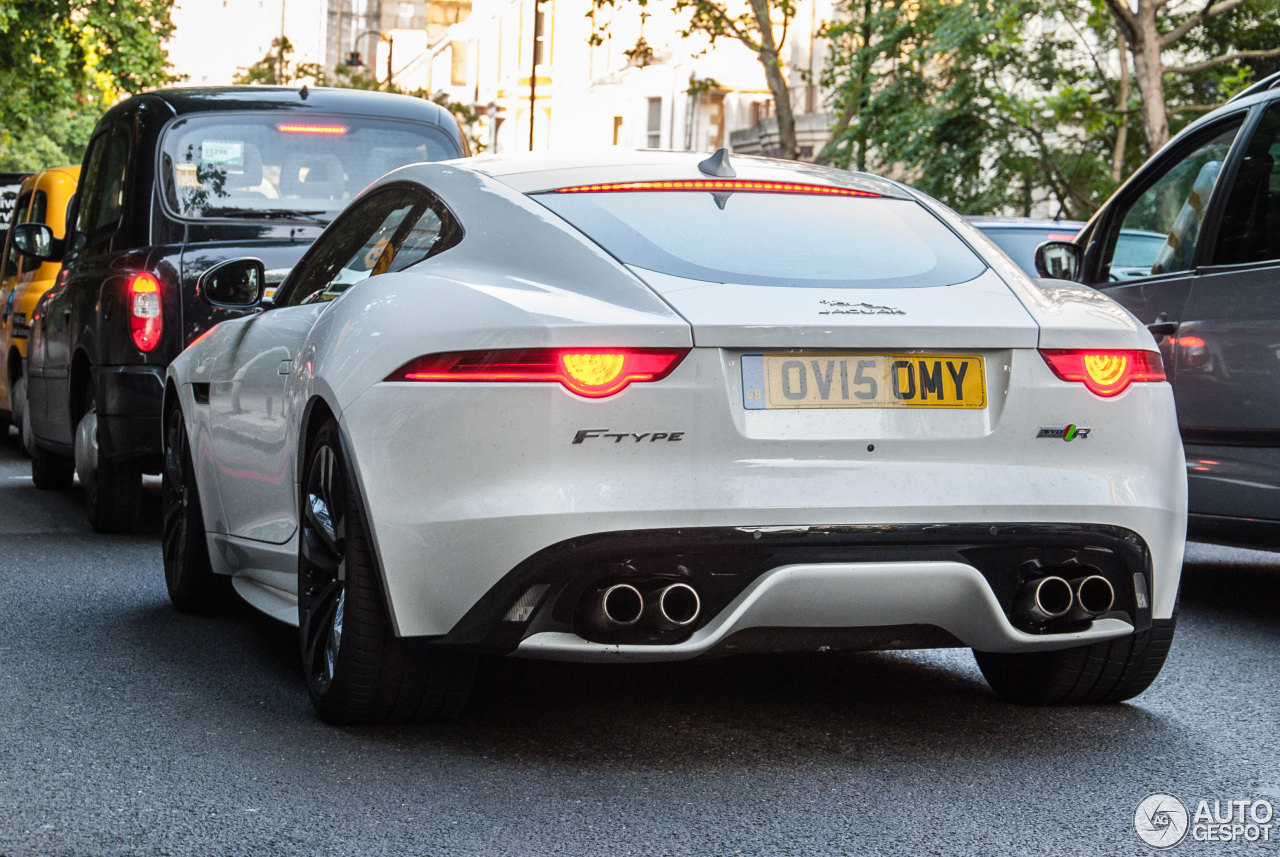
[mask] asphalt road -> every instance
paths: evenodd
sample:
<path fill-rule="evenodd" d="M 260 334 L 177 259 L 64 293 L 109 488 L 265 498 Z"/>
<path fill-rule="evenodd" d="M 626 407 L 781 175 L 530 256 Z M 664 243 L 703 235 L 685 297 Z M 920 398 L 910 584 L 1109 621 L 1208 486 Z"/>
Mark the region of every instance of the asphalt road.
<path fill-rule="evenodd" d="M 507 661 L 487 663 L 472 703 L 460 723 L 421 728 L 335 729 L 315 719 L 300 675 L 294 632 L 248 609 L 211 620 L 180 615 L 168 607 L 162 575 L 153 492 L 142 531 L 127 537 L 101 537 L 88 530 L 78 492 L 37 492 L 11 444 L 0 443 L 0 787 L 0 855 L 509 855 L 1132 854 L 1152 853 L 1133 832 L 1134 808 L 1150 792 L 1172 792 L 1194 809 L 1198 800 L 1271 799 L 1280 818 L 1280 737 L 1275 690 L 1280 680 L 1280 555 L 1193 546 L 1184 575 L 1181 622 L 1169 663 L 1154 688 L 1129 705 L 1041 710 L 1007 706 L 990 695 L 967 651 L 741 659 L 675 665 L 598 667 Z M 1265 852 L 1280 846 L 1194 842 L 1189 837 L 1173 853 Z"/>

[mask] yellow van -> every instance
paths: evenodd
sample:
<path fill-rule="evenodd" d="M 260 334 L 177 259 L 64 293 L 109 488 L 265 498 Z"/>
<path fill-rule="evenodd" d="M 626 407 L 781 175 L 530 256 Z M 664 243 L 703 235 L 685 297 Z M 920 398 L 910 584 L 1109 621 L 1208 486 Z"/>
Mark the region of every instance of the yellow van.
<path fill-rule="evenodd" d="M 0 375 L 0 427 L 6 435 L 10 422 L 20 430 L 24 450 L 29 450 L 30 431 L 26 419 L 26 392 L 25 365 L 30 318 L 40 297 L 53 286 L 61 268 L 58 262 L 34 262 L 11 247 L 10 234 L 6 231 L 0 276 L 0 345 L 4 356 L 3 371 Z M 57 239 L 65 237 L 66 213 L 77 186 L 81 167 L 75 165 L 48 169 L 29 177 L 22 182 L 13 210 L 10 226 L 26 222 L 42 222 L 48 225 Z"/>

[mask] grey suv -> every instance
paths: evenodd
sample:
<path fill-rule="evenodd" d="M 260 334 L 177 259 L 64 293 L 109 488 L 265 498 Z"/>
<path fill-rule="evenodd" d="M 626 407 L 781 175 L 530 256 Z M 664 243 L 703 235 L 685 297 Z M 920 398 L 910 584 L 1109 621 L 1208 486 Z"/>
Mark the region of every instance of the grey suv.
<path fill-rule="evenodd" d="M 1070 277 L 1101 290 L 1132 312 L 1156 334 L 1175 394 L 1179 422 L 1189 467 L 1189 536 L 1203 540 L 1280 548 L 1280 73 L 1263 80 L 1184 130 L 1128 180 L 1089 222 L 1072 243 L 1046 242 L 1035 253 L 1039 273 Z M 1164 237 L 1157 251 L 1136 261 L 1124 254 L 1124 236 L 1140 233 Z"/>

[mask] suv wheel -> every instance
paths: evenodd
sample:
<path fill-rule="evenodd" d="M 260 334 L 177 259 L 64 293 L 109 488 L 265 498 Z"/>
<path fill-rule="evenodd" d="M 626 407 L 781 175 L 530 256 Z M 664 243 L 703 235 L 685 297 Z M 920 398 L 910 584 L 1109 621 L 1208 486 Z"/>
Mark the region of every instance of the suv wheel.
<path fill-rule="evenodd" d="M 90 393 L 87 399 L 85 413 L 77 427 L 75 435 L 75 469 L 83 487 L 89 521 L 94 530 L 101 533 L 122 533 L 132 530 L 138 519 L 141 502 L 141 469 L 137 462 L 111 462 L 99 457 L 97 416 L 96 405 Z"/>

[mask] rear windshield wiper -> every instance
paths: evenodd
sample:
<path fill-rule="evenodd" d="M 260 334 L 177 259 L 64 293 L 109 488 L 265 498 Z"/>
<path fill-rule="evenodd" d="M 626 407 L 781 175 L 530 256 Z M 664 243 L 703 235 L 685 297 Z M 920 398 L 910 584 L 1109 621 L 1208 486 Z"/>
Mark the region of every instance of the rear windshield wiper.
<path fill-rule="evenodd" d="M 317 216 L 330 213 L 325 210 L 300 210 L 273 208 L 264 209 L 254 208 L 219 208 L 204 212 L 206 216 L 217 217 L 241 217 L 251 219 L 290 219 L 307 220 L 322 225 L 327 225 L 331 219 Z"/>

